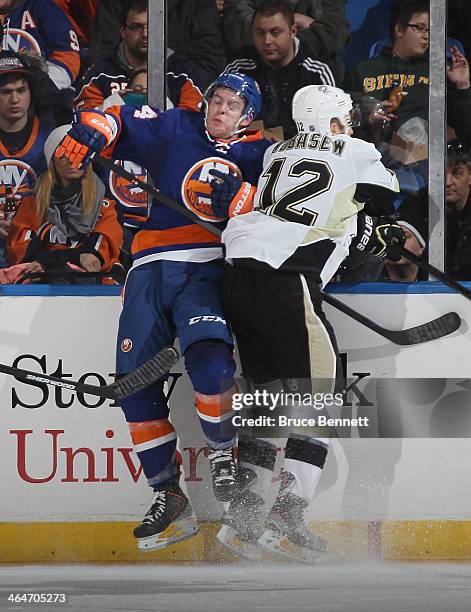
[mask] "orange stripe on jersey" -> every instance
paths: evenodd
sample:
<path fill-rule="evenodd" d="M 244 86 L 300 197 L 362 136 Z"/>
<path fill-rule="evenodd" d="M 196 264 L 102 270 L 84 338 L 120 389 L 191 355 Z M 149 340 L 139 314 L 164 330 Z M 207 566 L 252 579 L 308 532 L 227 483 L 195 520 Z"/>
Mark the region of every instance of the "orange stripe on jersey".
<path fill-rule="evenodd" d="M 220 239 L 203 228 L 196 225 L 189 225 L 165 230 L 143 230 L 137 233 L 133 241 L 132 250 L 132 254 L 145 250 L 161 246 L 166 246 L 182 244 L 207 243 L 219 243 Z"/>
<path fill-rule="evenodd" d="M 7 157 L 11 157 L 12 155 L 16 158 L 20 158 L 26 155 L 29 151 L 33 145 L 37 137 L 39 129 L 39 119 L 36 117 L 34 117 L 33 122 L 31 133 L 26 143 L 21 151 L 17 151 L 13 154 L 8 151 L 7 146 L 6 148 L 0 140 L 0 152 L 3 156 Z"/>
<path fill-rule="evenodd" d="M 53 226 L 52 224 L 46 224 L 42 229 L 38 235 L 38 236 L 40 240 L 44 240 L 45 236 L 47 233 Z M 54 245 L 52 246 L 56 246 L 58 245 Z"/>
<path fill-rule="evenodd" d="M 78 97 L 74 101 L 74 107 L 82 109 L 85 108 L 94 108 L 98 107 L 102 105 L 104 101 L 104 97 L 102 91 L 93 82 L 83 87 L 82 91 Z"/>
<path fill-rule="evenodd" d="M 263 139 L 264 138 L 264 134 L 263 130 L 247 130 L 244 134 L 243 140 L 246 142 L 251 142 Z"/>
<path fill-rule="evenodd" d="M 157 420 L 144 422 L 132 422 L 128 423 L 133 444 L 135 445 L 139 444 L 163 437 L 176 431 L 175 430 L 172 424 L 166 419 L 161 419 Z"/>
<path fill-rule="evenodd" d="M 195 86 L 191 80 L 187 80 L 181 89 L 179 98 L 178 103 L 178 108 L 181 108 L 193 111 L 199 111 L 202 100 L 203 99 L 201 91 Z"/>
<path fill-rule="evenodd" d="M 54 51 L 48 58 L 48 60 L 54 62 L 54 59 L 62 65 L 68 68 L 72 76 L 72 81 L 76 78 L 79 72 L 80 68 L 80 57 L 78 52 L 74 51 Z"/>
<path fill-rule="evenodd" d="M 232 397 L 237 388 L 234 385 L 234 387 L 222 394 L 212 395 L 206 395 L 196 392 L 195 393 L 195 402 L 198 413 L 199 413 L 203 419 L 205 416 L 215 418 L 221 417 L 229 413 L 233 410 L 232 401 Z"/>

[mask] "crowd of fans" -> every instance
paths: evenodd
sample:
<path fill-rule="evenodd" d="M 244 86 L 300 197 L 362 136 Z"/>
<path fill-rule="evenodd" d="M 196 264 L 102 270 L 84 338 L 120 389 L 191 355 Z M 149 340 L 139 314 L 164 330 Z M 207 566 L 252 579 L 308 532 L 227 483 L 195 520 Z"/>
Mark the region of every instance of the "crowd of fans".
<path fill-rule="evenodd" d="M 120 177 L 97 168 L 81 174 L 52 160 L 53 145 L 76 111 L 127 103 L 141 107 L 147 103 L 148 0 L 0 0 L 1 43 L 0 60 L 0 270 L 23 264 L 21 272 L 54 273 L 64 281 L 71 270 L 98 274 L 96 282 L 119 277 L 132 264 L 131 245 L 134 236 L 146 221 L 148 202 L 146 194 Z M 374 44 L 368 57 L 346 72 L 342 52 L 350 37 L 344 0 L 167 0 L 167 105 L 198 110 L 203 90 L 222 72 L 240 72 L 252 76 L 260 85 L 264 102 L 258 120 L 273 140 L 290 138 L 295 132 L 290 108 L 295 91 L 309 84 L 337 85 L 352 94 L 360 122 L 353 135 L 373 142 L 383 155 L 383 163 L 397 173 L 402 191 L 394 203 L 408 240 L 407 246 L 419 256 L 426 256 L 427 234 L 429 43 L 429 0 L 391 0 L 390 36 Z M 446 271 L 457 279 L 471 279 L 471 214 L 470 210 L 471 158 L 467 150 L 471 139 L 471 94 L 469 65 L 462 42 L 448 39 L 448 117 L 449 147 L 446 193 L 447 230 Z M 385 263 L 347 260 L 339 280 L 389 280 L 411 282 L 421 277 L 418 268 L 405 260 Z M 146 171 L 131 160 L 119 160 L 119 164 L 146 181 Z M 13 275 L 0 272 L 0 282 L 9 282 Z"/>

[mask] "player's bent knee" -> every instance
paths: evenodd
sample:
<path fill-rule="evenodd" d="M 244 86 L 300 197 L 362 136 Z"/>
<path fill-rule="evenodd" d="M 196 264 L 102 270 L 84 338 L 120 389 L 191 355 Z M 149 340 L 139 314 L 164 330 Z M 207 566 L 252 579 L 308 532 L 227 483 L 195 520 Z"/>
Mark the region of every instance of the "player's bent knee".
<path fill-rule="evenodd" d="M 168 417 L 168 410 L 167 401 L 165 397 L 162 381 L 157 381 L 143 389 L 120 400 L 120 405 L 127 422 L 147 421 L 151 421 L 155 419 L 164 418 Z"/>
<path fill-rule="evenodd" d="M 185 366 L 194 388 L 198 392 L 207 395 L 215 395 L 227 390 L 233 386 L 233 379 L 236 368 L 233 356 L 233 350 L 231 346 L 221 341 L 204 341 L 193 344 L 189 347 L 185 353 Z"/>

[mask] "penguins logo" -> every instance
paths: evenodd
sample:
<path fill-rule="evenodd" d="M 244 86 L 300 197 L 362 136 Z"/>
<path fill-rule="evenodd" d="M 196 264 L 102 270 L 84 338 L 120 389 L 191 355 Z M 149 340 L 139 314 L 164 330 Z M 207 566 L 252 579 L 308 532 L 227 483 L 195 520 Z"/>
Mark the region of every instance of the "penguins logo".
<path fill-rule="evenodd" d="M 181 197 L 186 207 L 200 218 L 206 221 L 213 222 L 219 222 L 224 219 L 216 216 L 212 210 L 211 199 L 211 188 L 210 183 L 213 178 L 209 171 L 214 169 L 226 173 L 231 173 L 241 179 L 241 173 L 238 167 L 233 163 L 225 159 L 214 157 L 198 161 L 187 172 L 182 182 Z"/>

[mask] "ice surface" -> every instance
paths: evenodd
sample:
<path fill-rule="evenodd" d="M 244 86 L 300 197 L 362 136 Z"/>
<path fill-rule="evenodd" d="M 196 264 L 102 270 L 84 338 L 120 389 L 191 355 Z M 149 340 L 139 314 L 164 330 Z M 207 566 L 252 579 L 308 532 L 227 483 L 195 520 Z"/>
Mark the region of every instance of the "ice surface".
<path fill-rule="evenodd" d="M 96 611 L 220 612 L 285 611 L 350 612 L 450 612 L 471 610 L 471 564 L 361 562 L 357 564 L 335 564 L 323 562 L 316 566 L 271 564 L 259 565 L 244 563 L 220 566 L 171 565 L 117 566 L 32 566 L 0 567 L 0 610 L 65 610 L 69 612 Z M 69 598 L 68 605 L 44 606 L 40 604 L 13 604 L 6 601 L 11 592 L 44 593 L 66 592 Z"/>

